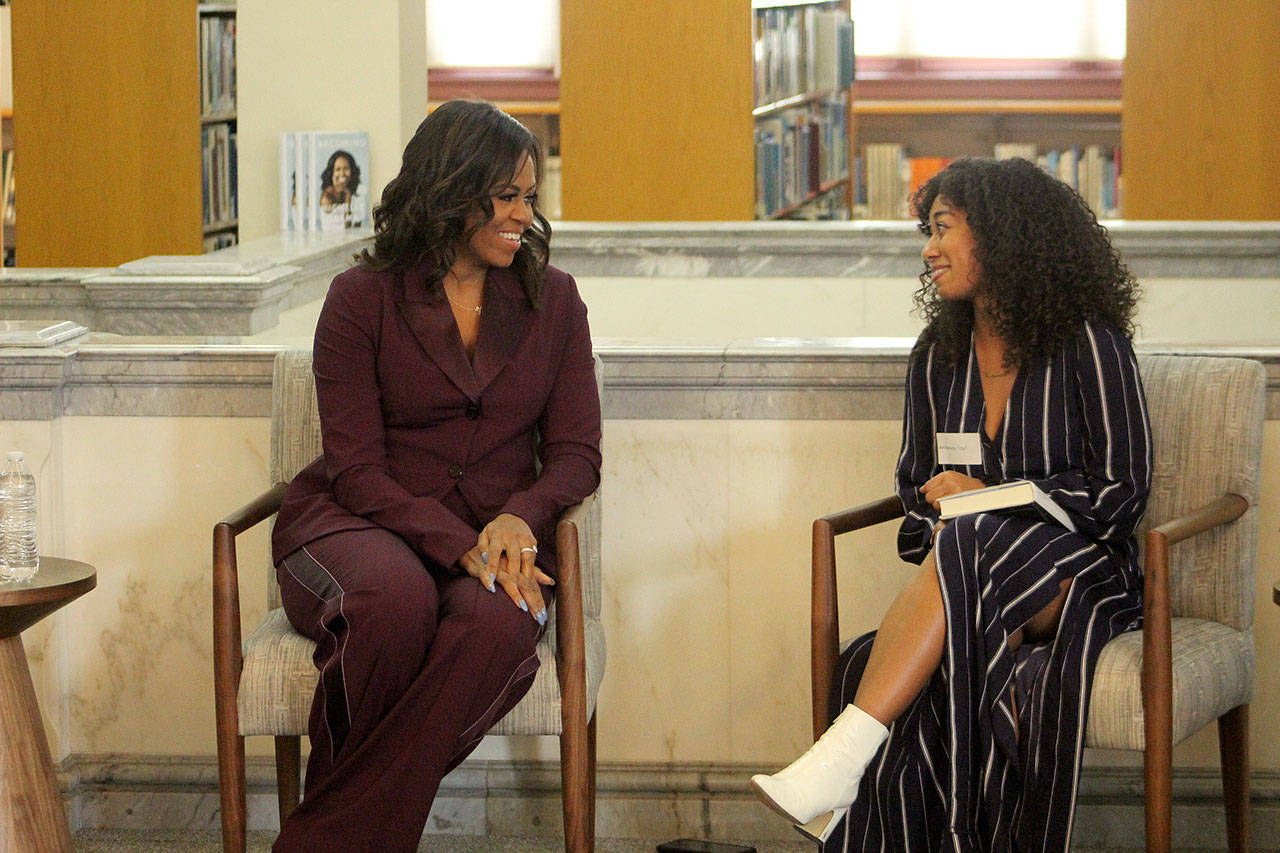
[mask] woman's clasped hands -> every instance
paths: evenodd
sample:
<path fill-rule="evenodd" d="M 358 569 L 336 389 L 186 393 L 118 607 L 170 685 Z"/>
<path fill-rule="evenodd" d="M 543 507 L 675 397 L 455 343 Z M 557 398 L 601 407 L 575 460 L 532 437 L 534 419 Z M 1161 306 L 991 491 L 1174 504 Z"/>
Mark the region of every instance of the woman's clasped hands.
<path fill-rule="evenodd" d="M 947 470 L 936 475 L 925 482 L 919 489 L 928 503 L 936 509 L 940 507 L 938 502 L 940 498 L 961 492 L 984 488 L 986 484 L 982 481 L 955 471 Z"/>
<path fill-rule="evenodd" d="M 496 592 L 496 584 L 501 586 L 518 608 L 528 611 L 542 626 L 547 622 L 547 610 L 539 585 L 554 585 L 555 581 L 535 565 L 537 541 L 526 522 L 514 514 L 504 513 L 494 518 L 479 534 L 477 545 L 464 554 L 459 563 L 465 571 L 478 579 L 491 592 Z"/>

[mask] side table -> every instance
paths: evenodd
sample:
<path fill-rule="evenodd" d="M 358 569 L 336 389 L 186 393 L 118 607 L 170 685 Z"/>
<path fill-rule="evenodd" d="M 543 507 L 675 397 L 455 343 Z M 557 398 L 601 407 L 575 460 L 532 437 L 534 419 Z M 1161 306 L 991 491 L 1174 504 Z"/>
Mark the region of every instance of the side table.
<path fill-rule="evenodd" d="M 31 581 L 0 584 L 0 807 L 0 849 L 9 853 L 43 853 L 50 851 L 69 853 L 72 849 L 70 831 L 56 783 L 52 761 L 20 633 L 50 613 L 97 586 L 94 567 L 74 560 L 41 556 L 38 574 Z"/>

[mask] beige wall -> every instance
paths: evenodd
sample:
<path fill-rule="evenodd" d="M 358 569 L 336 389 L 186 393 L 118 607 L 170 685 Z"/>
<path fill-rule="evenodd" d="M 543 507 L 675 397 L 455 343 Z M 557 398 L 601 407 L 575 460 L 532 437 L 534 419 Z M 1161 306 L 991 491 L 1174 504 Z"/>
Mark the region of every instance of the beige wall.
<path fill-rule="evenodd" d="M 807 636 L 809 524 L 817 516 L 888 492 L 899 427 L 892 421 L 609 420 L 605 430 L 604 616 L 609 640 L 609 665 L 600 700 L 600 761 L 779 764 L 800 749 L 808 739 Z M 52 423 L 0 423 L 0 447 L 27 448 L 39 477 L 42 543 L 46 551 L 90 561 L 99 569 L 99 587 L 24 635 L 55 755 L 210 755 L 214 754 L 210 615 L 211 525 L 266 483 L 266 419 L 66 417 Z M 843 634 L 871 629 L 911 569 L 895 559 L 891 524 L 841 543 Z M 1275 570 L 1264 560 L 1257 581 L 1258 692 L 1252 717 L 1255 769 L 1280 770 L 1280 742 L 1269 734 L 1280 721 L 1280 687 L 1271 675 L 1280 665 L 1280 611 L 1269 601 Z M 1271 421 L 1265 435 L 1260 553 L 1277 553 L 1280 535 L 1280 423 Z M 266 537 L 259 534 L 242 551 L 246 620 L 257 620 L 264 606 Z M 536 740 L 490 739 L 480 757 L 555 757 L 554 746 Z M 1218 760 L 1211 732 L 1174 752 L 1179 765 L 1213 765 Z M 270 739 L 250 739 L 250 752 L 265 753 Z M 1117 763 L 1117 757 L 1099 754 L 1091 762 Z"/>
<path fill-rule="evenodd" d="M 237 9 L 238 127 L 240 234 L 242 242 L 279 232 L 278 193 L 278 142 L 281 132 L 315 130 L 364 130 L 370 134 L 371 164 L 370 198 L 379 199 L 383 187 L 398 172 L 402 149 L 425 114 L 427 97 L 425 0 L 367 0 L 356 7 L 347 0 L 240 0 Z"/>

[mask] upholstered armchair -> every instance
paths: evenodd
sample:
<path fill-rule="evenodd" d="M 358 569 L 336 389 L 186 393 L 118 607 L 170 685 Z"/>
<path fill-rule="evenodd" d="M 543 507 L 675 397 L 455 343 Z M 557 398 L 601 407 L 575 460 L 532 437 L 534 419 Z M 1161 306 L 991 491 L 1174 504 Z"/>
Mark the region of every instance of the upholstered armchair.
<path fill-rule="evenodd" d="M 278 353 L 274 364 L 270 459 L 271 488 L 217 524 L 213 532 L 214 678 L 224 852 L 244 853 L 246 841 L 245 735 L 274 735 L 279 808 L 282 822 L 300 800 L 300 739 L 307 731 L 307 721 L 318 676 L 312 658 L 314 643 L 293 631 L 282 608 L 269 554 L 254 554 L 249 562 L 256 582 L 264 578 L 268 589 L 268 613 L 247 635 L 242 635 L 236 537 L 276 514 L 290 478 L 321 453 L 320 432 L 309 351 L 291 350 Z M 489 732 L 500 735 L 560 735 L 565 848 L 570 853 L 589 853 L 594 845 L 596 699 L 605 664 L 605 642 L 601 620 L 600 505 L 594 495 L 562 515 L 556 530 L 559 559 L 557 590 L 547 629 L 536 649 L 542 665 L 527 696 Z M 601 379 L 600 361 L 596 360 L 597 384 Z"/>
<path fill-rule="evenodd" d="M 1171 850 L 1172 746 L 1217 720 L 1230 851 L 1248 850 L 1248 706 L 1254 690 L 1255 662 L 1252 631 L 1265 377 L 1261 363 L 1241 359 L 1147 355 L 1139 357 L 1154 442 L 1154 482 L 1140 539 L 1145 573 L 1143 629 L 1114 638 L 1102 651 L 1094 677 L 1085 746 L 1144 751 L 1146 850 Z M 814 739 L 826 730 L 830 681 L 839 652 L 835 536 L 902 517 L 900 499 L 892 496 L 814 520 L 812 548 L 812 704 Z"/>

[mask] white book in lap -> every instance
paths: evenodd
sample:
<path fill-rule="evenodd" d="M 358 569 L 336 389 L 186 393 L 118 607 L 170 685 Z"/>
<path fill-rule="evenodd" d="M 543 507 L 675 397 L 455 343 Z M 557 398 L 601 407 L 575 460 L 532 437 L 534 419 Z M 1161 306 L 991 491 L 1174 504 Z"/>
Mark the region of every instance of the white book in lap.
<path fill-rule="evenodd" d="M 946 520 L 963 515 L 1002 509 L 1026 508 L 1037 512 L 1046 520 L 1056 522 L 1072 532 L 1076 531 L 1075 525 L 1065 511 L 1045 492 L 1034 483 L 1026 480 L 1017 480 L 989 487 L 957 493 L 939 499 L 940 519 Z"/>

